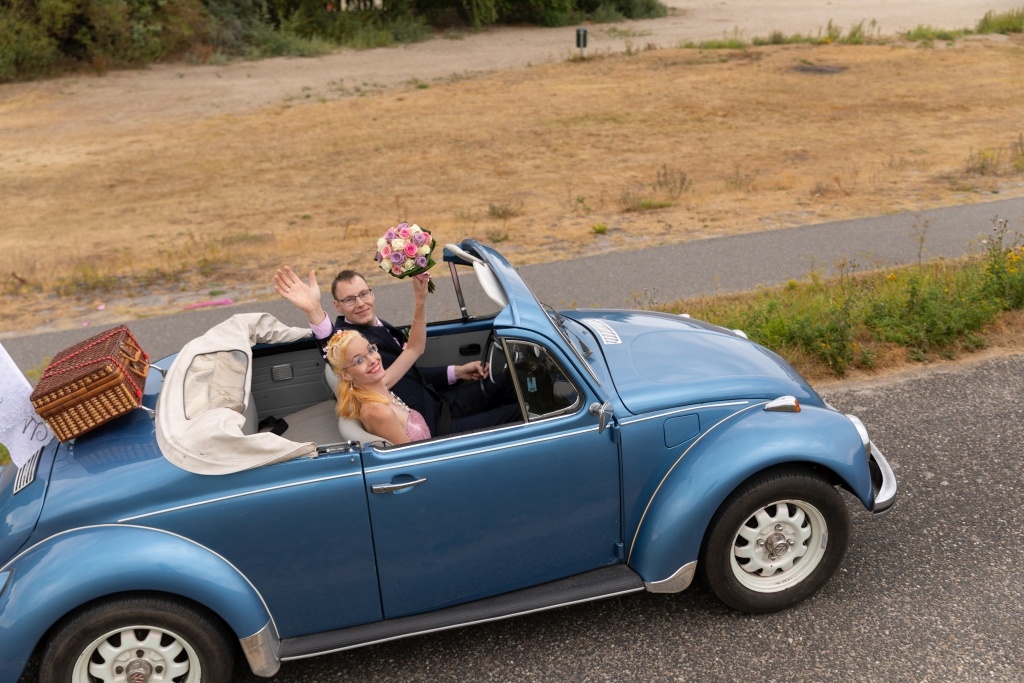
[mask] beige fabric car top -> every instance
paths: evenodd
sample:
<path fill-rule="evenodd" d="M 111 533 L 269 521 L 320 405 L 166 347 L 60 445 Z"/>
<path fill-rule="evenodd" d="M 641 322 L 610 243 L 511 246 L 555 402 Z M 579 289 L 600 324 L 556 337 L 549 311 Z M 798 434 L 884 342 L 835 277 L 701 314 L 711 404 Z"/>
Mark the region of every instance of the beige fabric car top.
<path fill-rule="evenodd" d="M 234 315 L 184 346 L 166 373 L 156 408 L 155 428 L 158 445 L 166 458 L 183 469 L 200 474 L 225 474 L 288 460 L 315 452 L 316 444 L 295 442 L 269 432 L 250 433 L 245 429 L 247 407 L 251 413 L 252 346 L 259 343 L 284 343 L 310 336 L 310 329 L 287 326 L 265 312 Z"/>

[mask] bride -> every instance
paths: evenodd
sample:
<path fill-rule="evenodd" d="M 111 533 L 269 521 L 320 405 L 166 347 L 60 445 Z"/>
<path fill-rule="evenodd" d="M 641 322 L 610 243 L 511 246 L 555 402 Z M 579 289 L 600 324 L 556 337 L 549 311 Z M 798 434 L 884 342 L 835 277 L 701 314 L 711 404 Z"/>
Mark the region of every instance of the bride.
<path fill-rule="evenodd" d="M 389 389 L 409 370 L 424 351 L 426 340 L 425 300 L 428 290 L 429 274 L 413 276 L 415 307 L 407 345 L 391 366 L 385 369 L 376 346 L 356 330 L 337 331 L 328 341 L 326 347 L 327 359 L 339 380 L 337 390 L 337 412 L 338 416 L 358 419 L 366 430 L 387 440 L 393 444 L 401 444 L 431 438 L 430 431 L 422 415 L 409 407 Z"/>

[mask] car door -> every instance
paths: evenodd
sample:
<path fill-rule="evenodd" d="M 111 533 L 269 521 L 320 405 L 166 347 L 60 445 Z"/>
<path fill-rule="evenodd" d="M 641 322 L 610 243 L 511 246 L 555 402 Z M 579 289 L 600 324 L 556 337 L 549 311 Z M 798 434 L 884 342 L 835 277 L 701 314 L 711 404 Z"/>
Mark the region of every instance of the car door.
<path fill-rule="evenodd" d="M 384 615 L 391 618 L 428 611 L 566 577 L 618 562 L 620 535 L 619 457 L 615 429 L 598 430 L 598 421 L 587 408 L 599 399 L 580 378 L 566 372 L 567 362 L 533 342 L 506 342 L 506 347 L 521 361 L 511 376 L 529 413 L 525 423 L 384 450 L 367 449 L 363 458 Z"/>

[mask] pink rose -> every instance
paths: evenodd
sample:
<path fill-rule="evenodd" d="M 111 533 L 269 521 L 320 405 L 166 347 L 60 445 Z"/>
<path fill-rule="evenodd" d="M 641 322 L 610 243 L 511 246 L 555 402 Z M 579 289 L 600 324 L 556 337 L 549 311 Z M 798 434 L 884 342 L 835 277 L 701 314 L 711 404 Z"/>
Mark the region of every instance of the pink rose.
<path fill-rule="evenodd" d="M 407 224 L 404 223 L 398 226 L 397 231 L 398 236 L 404 239 L 408 239 L 412 234 L 412 232 Z"/>
<path fill-rule="evenodd" d="M 381 249 L 380 254 L 383 259 L 389 259 L 392 253 L 392 249 L 391 249 L 390 245 L 386 245 Z"/>
<path fill-rule="evenodd" d="M 401 275 L 403 271 L 401 266 L 396 265 L 392 267 L 390 271 L 392 275 Z"/>
<path fill-rule="evenodd" d="M 403 251 L 407 257 L 413 257 L 417 256 L 418 252 L 418 247 L 414 243 L 410 242 L 405 247 Z"/>

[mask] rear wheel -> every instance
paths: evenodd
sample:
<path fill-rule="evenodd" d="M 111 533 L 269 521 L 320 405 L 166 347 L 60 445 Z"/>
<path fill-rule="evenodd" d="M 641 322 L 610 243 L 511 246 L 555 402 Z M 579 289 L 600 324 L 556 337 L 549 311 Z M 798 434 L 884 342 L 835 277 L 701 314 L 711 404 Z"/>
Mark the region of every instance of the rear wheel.
<path fill-rule="evenodd" d="M 806 471 L 790 470 L 764 474 L 752 480 L 732 494 L 712 521 L 699 566 L 708 585 L 723 602 L 737 610 L 753 613 L 765 613 L 787 608 L 811 596 L 825 584 L 841 563 L 848 544 L 850 523 L 848 510 L 838 491 L 824 478 Z"/>
<path fill-rule="evenodd" d="M 93 606 L 66 619 L 49 639 L 42 658 L 40 683 L 109 683 L 115 681 L 155 683 L 190 683 L 227 681 L 231 678 L 234 650 L 233 640 L 223 625 L 207 612 L 171 599 L 144 597 L 118 599 Z"/>

